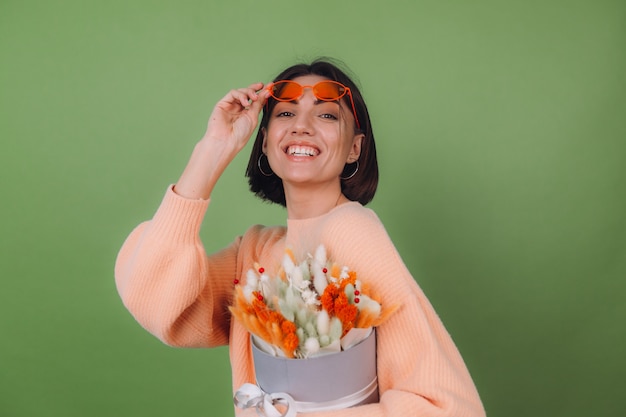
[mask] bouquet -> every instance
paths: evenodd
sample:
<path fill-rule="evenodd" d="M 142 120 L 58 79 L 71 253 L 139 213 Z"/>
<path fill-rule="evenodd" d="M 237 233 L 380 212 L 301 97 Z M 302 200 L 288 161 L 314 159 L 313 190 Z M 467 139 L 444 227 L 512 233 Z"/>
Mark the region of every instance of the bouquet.
<path fill-rule="evenodd" d="M 277 275 L 273 277 L 267 275 L 263 266 L 257 264 L 246 273 L 246 281 L 243 285 L 236 281 L 234 302 L 230 309 L 231 313 L 252 335 L 257 347 L 272 355 L 288 358 L 309 358 L 348 349 L 357 344 L 371 333 L 372 328 L 382 323 L 396 308 L 385 308 L 376 300 L 365 283 L 358 279 L 356 272 L 328 260 L 325 247 L 321 244 L 313 254 L 298 264 L 291 250 L 287 250 Z"/>

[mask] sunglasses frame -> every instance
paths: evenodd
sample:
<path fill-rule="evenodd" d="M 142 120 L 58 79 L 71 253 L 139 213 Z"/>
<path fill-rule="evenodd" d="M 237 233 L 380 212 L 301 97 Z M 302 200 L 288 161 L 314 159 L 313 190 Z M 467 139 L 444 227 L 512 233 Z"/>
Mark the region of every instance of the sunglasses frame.
<path fill-rule="evenodd" d="M 280 80 L 270 84 L 266 88 L 269 92 L 272 98 L 280 102 L 288 102 L 296 100 L 303 95 L 306 88 L 310 88 L 317 99 L 329 102 L 338 101 L 347 94 L 349 98 L 357 127 L 360 131 L 360 124 L 357 115 L 353 97 L 350 88 L 336 81 L 330 80 L 326 80 L 320 81 L 313 85 L 304 85 L 292 80 Z M 274 87 L 281 84 L 289 84 L 289 83 L 297 85 L 301 88 L 301 93 L 296 97 L 288 99 L 281 98 L 274 95 Z M 329 83 L 343 88 L 343 92 L 337 98 L 330 99 L 319 96 L 316 92 L 316 88 L 321 84 L 324 84 Z"/>

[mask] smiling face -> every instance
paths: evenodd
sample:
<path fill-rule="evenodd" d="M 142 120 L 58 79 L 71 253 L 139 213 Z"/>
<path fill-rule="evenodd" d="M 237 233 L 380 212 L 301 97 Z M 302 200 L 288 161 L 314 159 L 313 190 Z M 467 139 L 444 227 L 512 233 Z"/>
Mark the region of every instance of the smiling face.
<path fill-rule="evenodd" d="M 340 190 L 340 176 L 346 163 L 351 163 L 357 160 L 360 154 L 363 135 L 356 132 L 354 118 L 351 110 L 343 100 L 331 102 L 318 100 L 314 95 L 311 88 L 305 88 L 302 96 L 292 102 L 278 102 L 273 109 L 265 133 L 262 150 L 267 155 L 272 171 L 282 179 L 286 191 L 293 186 L 317 186 L 318 190 Z M 315 75 L 306 75 L 293 80 L 304 86 L 310 86 L 327 78 Z"/>
<path fill-rule="evenodd" d="M 350 94 L 346 94 L 342 99 L 341 107 L 343 118 L 341 135 L 347 135 L 355 126 L 349 122 L 353 117 L 353 112 L 358 118 L 358 133 L 350 133 L 348 137 L 358 136 L 359 157 L 357 172 L 354 165 L 348 166 L 343 176 L 351 178 L 340 179 L 340 190 L 347 199 L 366 205 L 372 200 L 377 190 L 379 174 L 374 135 L 367 107 L 359 88 L 339 66 L 326 60 L 316 60 L 310 63 L 297 63 L 285 69 L 273 79 L 278 83 L 282 80 L 298 80 L 307 86 L 318 80 L 328 80 L 342 84 L 350 89 Z M 271 158 L 276 169 L 282 169 L 273 155 L 266 158 L 266 154 L 272 154 L 269 144 L 279 140 L 276 132 L 279 126 L 274 108 L 278 104 L 277 100 L 270 98 L 263 112 L 258 131 L 249 157 L 246 173 L 250 189 L 258 198 L 287 207 L 287 197 L 283 180 L 267 167 L 268 158 Z M 270 123 L 273 123 L 271 135 L 267 135 Z M 321 90 L 320 94 L 327 94 L 329 90 Z M 305 194 L 300 201 L 310 198 Z M 302 91 L 291 91 L 299 95 Z M 302 80 L 313 80 L 306 83 Z M 310 92 L 306 88 L 303 93 Z M 283 90 L 276 90 L 282 94 Z M 279 174 L 283 177 L 288 178 L 283 174 Z M 353 158 L 346 160 L 351 162 Z M 293 193 L 288 197 L 294 197 Z"/>

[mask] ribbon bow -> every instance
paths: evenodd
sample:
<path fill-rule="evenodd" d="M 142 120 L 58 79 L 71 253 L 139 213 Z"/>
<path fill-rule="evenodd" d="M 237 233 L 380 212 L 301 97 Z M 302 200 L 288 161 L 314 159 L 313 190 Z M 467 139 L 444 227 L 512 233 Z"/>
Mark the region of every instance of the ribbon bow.
<path fill-rule="evenodd" d="M 288 393 L 266 393 L 255 384 L 246 383 L 240 387 L 233 398 L 236 406 L 243 409 L 254 407 L 260 417 L 296 417 L 297 413 L 295 400 Z M 275 406 L 276 403 L 287 407 L 284 413 L 278 410 Z"/>

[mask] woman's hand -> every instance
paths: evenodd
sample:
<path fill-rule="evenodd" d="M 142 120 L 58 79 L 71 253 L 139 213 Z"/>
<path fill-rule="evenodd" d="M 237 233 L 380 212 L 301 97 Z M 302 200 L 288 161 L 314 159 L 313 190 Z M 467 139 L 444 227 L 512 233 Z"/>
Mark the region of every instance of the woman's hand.
<path fill-rule="evenodd" d="M 245 146 L 252 134 L 258 123 L 258 117 L 269 95 L 263 83 L 255 83 L 246 88 L 232 90 L 217 103 L 210 117 L 205 134 L 195 147 L 187 166 L 175 186 L 174 191 L 183 197 L 197 199 L 208 199 L 217 181 L 228 165 Z"/>
<path fill-rule="evenodd" d="M 232 90 L 216 104 L 209 119 L 207 130 L 204 136 L 203 140 L 212 140 L 223 141 L 236 147 L 237 151 L 241 150 L 247 143 L 258 123 L 258 117 L 269 95 L 267 91 L 263 89 L 264 83 L 255 83 L 246 88 Z"/>

